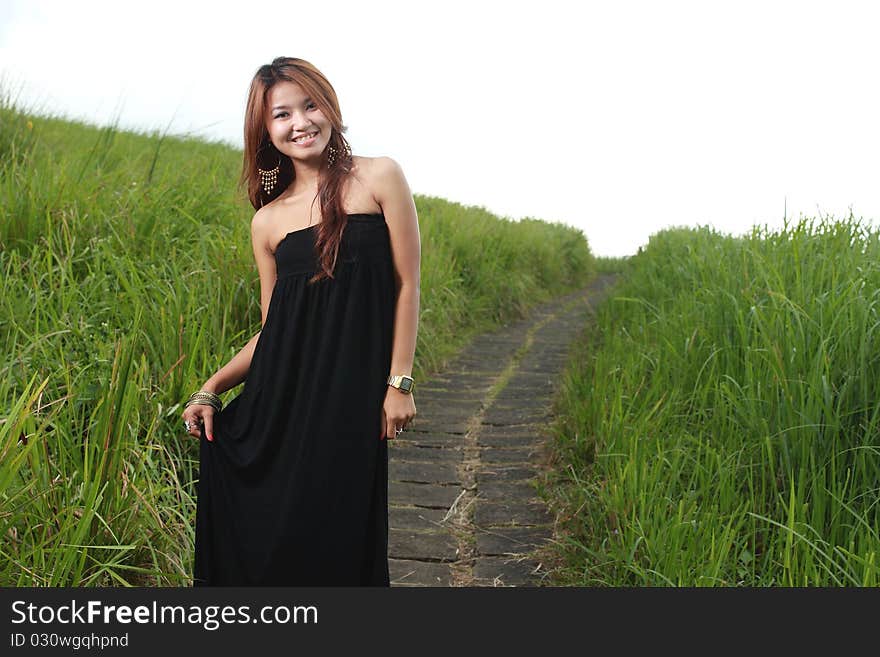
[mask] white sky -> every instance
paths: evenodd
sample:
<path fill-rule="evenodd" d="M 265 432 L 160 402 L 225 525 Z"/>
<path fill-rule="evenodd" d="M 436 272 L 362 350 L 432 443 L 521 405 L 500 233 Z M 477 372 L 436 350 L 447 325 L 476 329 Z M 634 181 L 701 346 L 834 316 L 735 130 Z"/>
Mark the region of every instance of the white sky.
<path fill-rule="evenodd" d="M 119 116 L 120 126 L 188 132 L 241 146 L 244 101 L 249 82 L 257 68 L 277 56 L 297 56 L 313 62 L 334 84 L 355 155 L 390 155 L 401 164 L 414 192 L 442 197 L 516 219 L 527 215 L 581 227 L 597 255 L 630 255 L 654 233 L 667 226 L 709 224 L 722 231 L 741 235 L 754 223 L 780 227 L 786 203 L 789 217 L 828 215 L 880 220 L 880 11 L 871 2 L 710 2 L 438 1 L 430 4 L 389 0 L 269 3 L 0 0 L 0 73 L 23 102 L 100 124 Z"/>

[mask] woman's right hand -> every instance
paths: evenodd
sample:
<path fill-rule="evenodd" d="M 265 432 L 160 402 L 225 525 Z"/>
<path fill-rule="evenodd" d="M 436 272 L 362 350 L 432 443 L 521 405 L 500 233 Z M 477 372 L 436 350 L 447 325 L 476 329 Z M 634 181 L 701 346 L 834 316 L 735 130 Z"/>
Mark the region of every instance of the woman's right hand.
<path fill-rule="evenodd" d="M 190 424 L 190 429 L 188 433 L 198 438 L 201 434 L 201 425 L 204 426 L 205 435 L 208 441 L 213 442 L 213 423 L 214 409 L 212 406 L 203 404 L 191 404 L 185 408 L 182 414 L 183 420 L 188 420 Z"/>

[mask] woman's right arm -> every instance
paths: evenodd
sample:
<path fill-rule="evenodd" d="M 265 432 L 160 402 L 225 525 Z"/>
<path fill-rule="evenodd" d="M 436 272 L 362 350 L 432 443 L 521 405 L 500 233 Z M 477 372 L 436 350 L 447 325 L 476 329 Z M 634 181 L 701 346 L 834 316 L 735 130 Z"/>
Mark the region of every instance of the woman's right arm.
<path fill-rule="evenodd" d="M 253 251 L 260 279 L 261 297 L 261 326 L 265 324 L 269 306 L 276 279 L 276 271 L 274 255 L 270 248 L 270 228 L 268 208 L 264 207 L 257 211 L 251 222 L 251 235 Z M 251 365 L 253 354 L 261 332 L 259 330 L 238 353 L 225 365 L 207 380 L 202 389 L 213 392 L 218 395 L 238 385 L 246 379 Z"/>
<path fill-rule="evenodd" d="M 270 248 L 270 227 L 267 207 L 262 207 L 255 215 L 251 224 L 251 234 L 254 254 L 259 273 L 261 290 L 261 326 L 265 325 L 269 305 L 276 279 L 276 271 L 274 255 Z M 219 394 L 234 387 L 246 379 L 251 365 L 253 354 L 261 333 L 259 330 L 249 341 L 244 348 L 206 382 L 202 389 Z M 182 417 L 193 424 L 188 433 L 199 438 L 202 424 L 207 440 L 213 442 L 213 409 L 210 405 L 194 404 L 185 408 Z"/>
<path fill-rule="evenodd" d="M 233 387 L 245 379 L 249 370 L 255 346 L 262 331 L 258 331 L 249 341 L 241 351 L 232 358 L 229 362 L 210 378 L 201 389 L 219 394 Z M 182 413 L 182 418 L 190 423 L 189 434 L 199 439 L 203 430 L 208 441 L 213 443 L 213 422 L 214 408 L 206 404 L 192 404 L 185 407 Z"/>
<path fill-rule="evenodd" d="M 275 257 L 270 249 L 268 208 L 263 207 L 258 210 L 251 221 L 251 243 L 260 278 L 260 324 L 264 327 L 276 281 Z M 201 388 L 219 395 L 236 386 L 247 378 L 257 343 L 260 338 L 261 328 L 230 361 L 211 376 Z"/>
<path fill-rule="evenodd" d="M 247 378 L 255 347 L 261 333 L 259 330 L 234 357 L 225 365 L 208 379 L 201 389 L 212 392 L 218 395 L 238 385 Z"/>

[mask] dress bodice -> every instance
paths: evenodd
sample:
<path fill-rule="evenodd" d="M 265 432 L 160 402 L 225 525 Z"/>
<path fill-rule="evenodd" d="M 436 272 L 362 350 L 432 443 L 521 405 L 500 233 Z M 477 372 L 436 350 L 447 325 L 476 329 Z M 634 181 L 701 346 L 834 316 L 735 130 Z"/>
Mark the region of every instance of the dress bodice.
<path fill-rule="evenodd" d="M 347 214 L 347 222 L 343 231 L 337 259 L 337 267 L 355 263 L 364 263 L 380 261 L 387 262 L 390 255 L 390 244 L 388 228 L 383 214 L 358 214 Z M 276 273 L 278 279 L 296 275 L 311 275 L 318 271 L 319 265 L 315 249 L 318 227 L 318 223 L 309 227 L 289 232 L 278 244 L 274 255 L 276 262 Z"/>

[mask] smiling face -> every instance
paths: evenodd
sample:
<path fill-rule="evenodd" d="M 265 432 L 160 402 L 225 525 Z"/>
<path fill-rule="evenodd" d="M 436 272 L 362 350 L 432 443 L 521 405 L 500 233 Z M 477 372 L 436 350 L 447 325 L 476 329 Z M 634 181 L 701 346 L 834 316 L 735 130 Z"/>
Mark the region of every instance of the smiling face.
<path fill-rule="evenodd" d="M 272 143 L 279 151 L 295 160 L 314 162 L 319 161 L 331 137 L 332 125 L 329 120 L 298 83 L 287 81 L 281 81 L 274 85 L 267 94 L 265 122 Z"/>

